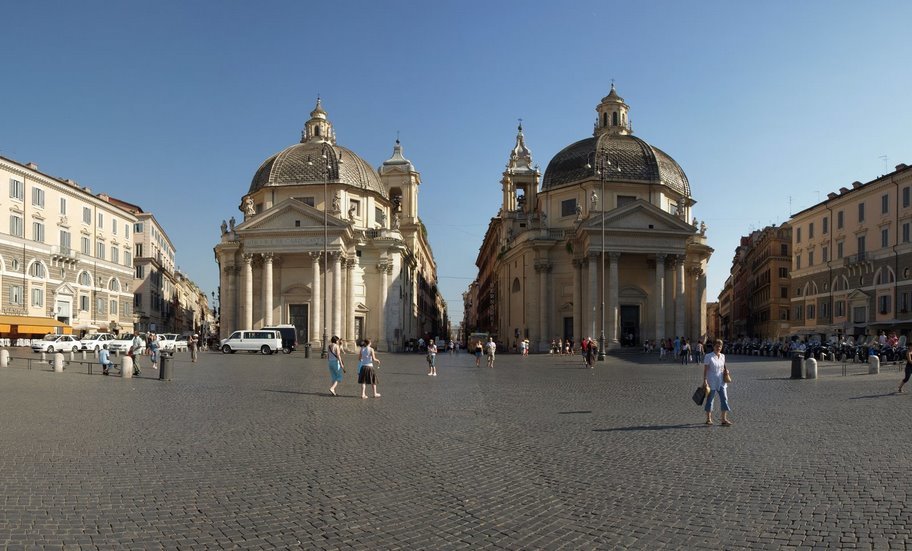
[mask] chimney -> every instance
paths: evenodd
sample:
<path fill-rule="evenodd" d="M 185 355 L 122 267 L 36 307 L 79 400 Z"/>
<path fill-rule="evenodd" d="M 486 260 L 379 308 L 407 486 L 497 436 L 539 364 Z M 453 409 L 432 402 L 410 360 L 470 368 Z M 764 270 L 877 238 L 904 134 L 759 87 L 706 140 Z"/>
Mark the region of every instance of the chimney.
<path fill-rule="evenodd" d="M 32 162 L 28 162 L 26 165 L 27 168 L 37 171 L 38 170 L 38 166 L 36 163 Z"/>
<path fill-rule="evenodd" d="M 844 187 L 841 187 L 839 191 L 840 191 L 840 194 L 844 194 L 849 192 L 850 190 Z"/>
<path fill-rule="evenodd" d="M 857 189 L 861 187 L 863 184 L 859 181 L 854 181 L 852 184 L 853 189 Z"/>
<path fill-rule="evenodd" d="M 896 171 L 899 171 L 908 168 L 908 167 L 905 163 L 901 163 L 895 166 Z"/>
<path fill-rule="evenodd" d="M 839 196 L 838 195 L 838 194 L 834 192 L 831 192 L 827 194 L 828 199 L 832 200 Z"/>

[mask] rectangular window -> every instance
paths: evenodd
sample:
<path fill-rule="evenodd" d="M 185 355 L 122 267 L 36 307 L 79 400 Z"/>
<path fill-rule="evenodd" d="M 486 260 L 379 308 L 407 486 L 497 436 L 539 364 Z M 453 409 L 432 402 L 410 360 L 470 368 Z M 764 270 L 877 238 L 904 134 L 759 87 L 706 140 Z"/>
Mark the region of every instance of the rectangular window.
<path fill-rule="evenodd" d="M 822 247 L 822 262 L 824 262 L 824 263 L 829 261 L 828 251 L 828 247 Z"/>
<path fill-rule="evenodd" d="M 786 321 L 789 320 L 789 310 L 787 309 L 781 309 L 780 312 L 780 320 Z"/>
<path fill-rule="evenodd" d="M 859 236 L 857 239 L 857 252 L 859 256 L 863 256 L 865 252 L 865 236 Z"/>
<path fill-rule="evenodd" d="M 842 259 L 844 255 L 844 243 L 843 241 L 839 241 L 838 243 L 837 241 L 837 259 Z"/>
<path fill-rule="evenodd" d="M 43 208 L 45 204 L 45 193 L 43 189 L 36 187 L 32 187 L 32 205 L 38 207 Z"/>
<path fill-rule="evenodd" d="M 44 224 L 40 222 L 33 222 L 33 240 L 39 242 L 44 242 Z"/>
<path fill-rule="evenodd" d="M 809 250 L 808 255 L 808 267 L 810 267 L 814 265 L 814 252 Z"/>
<path fill-rule="evenodd" d="M 787 278 L 788 276 L 788 269 L 785 267 L 780 267 L 779 270 L 779 277 L 782 278 Z"/>
<path fill-rule="evenodd" d="M 804 318 L 804 305 L 798 305 L 796 306 L 796 310 L 795 319 L 798 320 L 803 320 Z"/>
<path fill-rule="evenodd" d="M 878 297 L 879 314 L 889 314 L 891 310 L 890 305 L 890 295 L 882 295 Z"/>
<path fill-rule="evenodd" d="M 98 213 L 97 216 L 97 227 L 101 229 L 103 229 L 104 225 L 104 214 L 102 213 Z"/>
<path fill-rule="evenodd" d="M 903 188 L 902 195 L 902 203 L 904 209 L 910 206 L 910 188 L 911 187 L 907 186 Z"/>
<path fill-rule="evenodd" d="M 889 246 L 889 240 L 888 229 L 884 227 L 881 231 L 881 248 L 885 248 Z"/>
<path fill-rule="evenodd" d="M 15 305 L 23 305 L 23 287 L 19 285 L 10 285 L 10 304 Z"/>
<path fill-rule="evenodd" d="M 837 229 L 842 229 L 844 225 L 844 215 L 843 211 L 838 211 L 837 214 Z"/>
<path fill-rule="evenodd" d="M 135 278 L 138 279 L 143 279 L 145 276 L 145 266 L 143 265 L 137 265 L 135 268 Z"/>
<path fill-rule="evenodd" d="M 836 301 L 835 306 L 835 313 L 836 317 L 844 317 L 845 315 L 845 301 Z"/>
<path fill-rule="evenodd" d="M 807 319 L 815 319 L 815 306 L 813 305 L 807 305 Z"/>
<path fill-rule="evenodd" d="M 135 293 L 134 296 L 134 308 L 141 308 L 142 304 L 142 295 L 139 293 Z"/>
<path fill-rule="evenodd" d="M 24 235 L 23 220 L 20 216 L 12 215 L 10 217 L 10 235 L 18 237 L 23 237 Z"/>
<path fill-rule="evenodd" d="M 561 201 L 561 217 L 571 216 L 576 214 L 577 202 L 575 198 L 573 199 L 569 199 Z"/>
<path fill-rule="evenodd" d="M 127 239 L 131 238 L 130 237 L 130 224 L 124 224 L 124 234 Z"/>
<path fill-rule="evenodd" d="M 889 212 L 889 201 L 888 196 L 889 195 L 886 194 L 882 195 L 882 214 L 885 214 Z"/>
<path fill-rule="evenodd" d="M 788 299 L 788 288 L 787 286 L 784 286 L 780 287 L 780 298 Z"/>
<path fill-rule="evenodd" d="M 61 197 L 60 200 L 60 215 L 66 215 L 67 213 L 67 201 L 65 197 Z"/>
<path fill-rule="evenodd" d="M 143 244 L 139 243 L 134 245 L 134 253 L 136 257 L 142 257 L 143 255 Z"/>
<path fill-rule="evenodd" d="M 866 307 L 862 306 L 853 308 L 852 322 L 856 324 L 866 323 L 867 319 L 866 312 Z"/>
<path fill-rule="evenodd" d="M 902 229 L 902 243 L 906 243 L 910 242 L 910 222 L 909 224 L 908 222 L 903 224 Z"/>
<path fill-rule="evenodd" d="M 24 182 L 14 179 L 10 179 L 10 198 L 16 199 L 20 201 L 24 201 Z"/>
<path fill-rule="evenodd" d="M 36 307 L 40 307 L 44 306 L 44 290 L 41 288 L 33 288 L 31 291 L 31 305 Z"/>
<path fill-rule="evenodd" d="M 129 251 L 124 251 L 124 265 L 128 266 L 132 265 L 131 254 Z"/>
<path fill-rule="evenodd" d="M 97 296 L 96 301 L 96 315 L 104 315 L 105 313 L 105 299 Z"/>
<path fill-rule="evenodd" d="M 118 231 L 117 232 L 117 227 L 118 223 L 116 218 L 112 218 L 112 231 L 113 235 L 117 235 Z"/>
<path fill-rule="evenodd" d="M 87 255 L 91 254 L 90 247 L 90 241 L 88 237 L 81 237 L 81 252 L 82 254 Z"/>
<path fill-rule="evenodd" d="M 809 225 L 808 232 L 808 238 L 811 239 L 814 237 L 814 224 L 812 221 Z"/>
<path fill-rule="evenodd" d="M 356 200 L 349 200 L 349 212 L 352 216 L 359 217 L 361 216 L 361 206 L 360 201 Z"/>
<path fill-rule="evenodd" d="M 118 310 L 118 304 L 117 300 L 110 300 L 109 305 L 110 311 L 112 315 L 116 315 Z"/>
<path fill-rule="evenodd" d="M 827 303 L 823 303 L 822 305 L 821 303 L 820 314 L 820 318 L 825 320 L 829 318 L 829 304 Z"/>
<path fill-rule="evenodd" d="M 375 207 L 375 219 L 374 217 L 375 222 L 380 223 L 382 219 L 383 221 L 384 219 L 384 213 L 382 209 L 378 207 Z M 385 224 L 383 224 L 384 226 L 385 228 Z"/>
<path fill-rule="evenodd" d="M 795 258 L 796 270 L 802 269 L 801 268 L 801 257 L 800 255 L 796 255 Z"/>
<path fill-rule="evenodd" d="M 898 313 L 907 313 L 910 305 L 910 292 L 903 292 L 899 294 Z"/>
<path fill-rule="evenodd" d="M 96 258 L 101 259 L 105 259 L 105 246 L 103 242 L 96 242 Z"/>
<path fill-rule="evenodd" d="M 90 311 L 89 310 L 89 296 L 87 295 L 82 295 L 78 298 L 80 299 L 79 305 L 80 303 L 80 310 L 86 312 Z"/>
<path fill-rule="evenodd" d="M 87 207 L 83 207 L 83 223 L 86 224 L 91 224 L 91 220 L 92 218 L 91 213 L 91 209 Z"/>
<path fill-rule="evenodd" d="M 139 222 L 134 224 L 134 234 L 143 232 L 143 223 Z"/>
<path fill-rule="evenodd" d="M 115 263 L 119 263 L 120 260 L 119 255 L 119 248 L 117 247 L 112 246 L 111 251 L 111 259 L 110 257 L 111 262 Z"/>
<path fill-rule="evenodd" d="M 71 236 L 69 232 L 64 230 L 60 230 L 60 246 L 61 252 L 65 254 L 69 254 L 71 247 Z"/>
<path fill-rule="evenodd" d="M 858 222 L 864 222 L 865 216 L 865 204 L 863 203 L 859 203 L 858 208 Z"/>
<path fill-rule="evenodd" d="M 787 256 L 789 255 L 788 250 L 788 245 L 786 244 L 781 244 L 781 251 L 780 255 L 783 256 Z"/>
<path fill-rule="evenodd" d="M 800 243 L 802 240 L 802 235 L 801 228 L 799 227 L 797 228 L 796 229 L 796 243 Z"/>
<path fill-rule="evenodd" d="M 826 216 L 822 221 L 822 234 L 828 234 L 828 219 Z"/>

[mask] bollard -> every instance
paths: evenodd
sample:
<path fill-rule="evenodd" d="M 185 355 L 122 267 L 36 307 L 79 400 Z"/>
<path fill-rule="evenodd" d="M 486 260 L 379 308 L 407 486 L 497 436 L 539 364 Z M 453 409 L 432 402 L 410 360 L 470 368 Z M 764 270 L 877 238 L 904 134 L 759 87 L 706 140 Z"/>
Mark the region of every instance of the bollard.
<path fill-rule="evenodd" d="M 310 355 L 311 343 L 305 343 L 304 347 L 305 351 L 305 359 L 311 358 L 310 357 Z"/>
<path fill-rule="evenodd" d="M 128 356 L 124 356 L 121 362 L 121 374 L 122 378 L 128 379 L 133 377 L 133 373 L 134 369 L 133 362 L 132 358 Z"/>
<path fill-rule="evenodd" d="M 877 355 L 872 355 L 868 357 L 869 369 L 869 374 L 879 374 L 880 368 L 880 359 Z"/>
<path fill-rule="evenodd" d="M 160 363 L 159 380 L 170 381 L 172 380 L 173 358 L 171 354 L 163 351 L 160 355 Z"/>
<path fill-rule="evenodd" d="M 792 379 L 798 379 L 802 378 L 805 367 L 804 365 L 805 361 L 801 352 L 796 351 L 792 353 L 791 376 Z"/>
<path fill-rule="evenodd" d="M 811 358 L 811 359 L 806 360 L 806 379 L 817 379 L 817 367 L 818 367 L 816 359 Z"/>
<path fill-rule="evenodd" d="M 45 351 L 42 351 L 41 354 L 41 362 L 43 363 L 47 361 L 47 355 Z"/>
<path fill-rule="evenodd" d="M 63 372 L 64 368 L 64 356 L 62 352 L 58 352 L 54 354 L 53 365 L 54 372 L 59 373 Z"/>
<path fill-rule="evenodd" d="M 4 368 L 9 367 L 9 361 L 10 359 L 8 350 L 2 349 L 4 350 L 0 350 L 0 367 Z"/>
<path fill-rule="evenodd" d="M 828 352 L 828 357 L 827 359 L 832 362 L 836 361 L 835 360 L 835 353 L 831 352 L 829 354 Z"/>
<path fill-rule="evenodd" d="M 75 361 L 75 352 L 71 350 L 69 354 L 69 360 L 72 364 L 73 361 Z"/>
<path fill-rule="evenodd" d="M 83 350 L 81 352 L 81 358 L 83 361 L 86 360 L 86 352 L 87 351 Z"/>

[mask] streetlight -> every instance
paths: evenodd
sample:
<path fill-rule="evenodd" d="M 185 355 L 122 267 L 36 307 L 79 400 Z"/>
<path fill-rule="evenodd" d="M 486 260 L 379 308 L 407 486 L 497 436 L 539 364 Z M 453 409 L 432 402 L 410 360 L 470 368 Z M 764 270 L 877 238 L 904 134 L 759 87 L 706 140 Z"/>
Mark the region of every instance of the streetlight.
<path fill-rule="evenodd" d="M 328 285 L 328 182 L 330 171 L 330 161 L 325 149 L 321 155 L 322 165 L 324 200 L 323 205 L 324 209 L 323 224 L 324 233 L 323 254 L 323 318 L 323 327 L 321 349 L 321 359 L 327 357 L 327 342 L 328 338 L 327 331 Z M 308 166 L 313 166 L 313 161 L 308 157 Z M 340 155 L 337 163 L 341 165 L 343 161 Z"/>
<path fill-rule="evenodd" d="M 593 151 L 588 154 L 586 168 L 590 170 L 594 168 L 596 173 L 599 177 L 601 185 L 602 217 L 601 215 L 601 325 L 599 343 L 598 361 L 605 361 L 605 296 L 606 292 L 605 281 L 605 255 L 606 251 L 605 242 L 605 218 L 604 214 L 605 210 L 605 181 L 607 177 L 607 171 L 612 165 L 608 156 L 607 148 L 600 151 Z M 593 193 L 591 197 L 591 201 L 593 209 L 599 198 Z M 618 172 L 620 172 L 620 167 L 613 167 Z M 595 162 L 594 167 L 591 161 Z"/>

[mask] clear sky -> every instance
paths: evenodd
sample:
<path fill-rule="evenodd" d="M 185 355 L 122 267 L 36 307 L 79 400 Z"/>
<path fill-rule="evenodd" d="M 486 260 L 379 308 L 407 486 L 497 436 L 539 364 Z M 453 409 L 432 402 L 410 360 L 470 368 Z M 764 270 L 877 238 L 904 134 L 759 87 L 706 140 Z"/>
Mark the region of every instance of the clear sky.
<path fill-rule="evenodd" d="M 177 248 L 177 264 L 208 293 L 218 288 L 218 273 L 213 254 L 221 221 L 235 215 L 256 169 L 267 157 L 296 142 L 319 93 L 340 142 L 376 167 L 390 156 L 398 131 L 406 155 L 421 173 L 420 209 L 438 265 L 440 284 L 454 323 L 462 319 L 461 294 L 476 275 L 475 259 L 485 230 L 501 201 L 500 179 L 522 117 L 527 143 L 543 172 L 552 156 L 571 143 L 591 135 L 596 105 L 609 91 L 612 78 L 628 105 L 635 134 L 674 157 L 688 174 L 696 203 L 694 216 L 706 222 L 714 255 L 710 263 L 708 297 L 713 301 L 723 285 L 739 237 L 802 210 L 856 180 L 866 182 L 912 159 L 912 41 L 908 32 L 912 2 L 783 1 L 563 2 L 517 1 L 213 1 L 3 2 L 0 155 L 39 165 L 40 170 L 132 202 L 155 214 Z"/>

